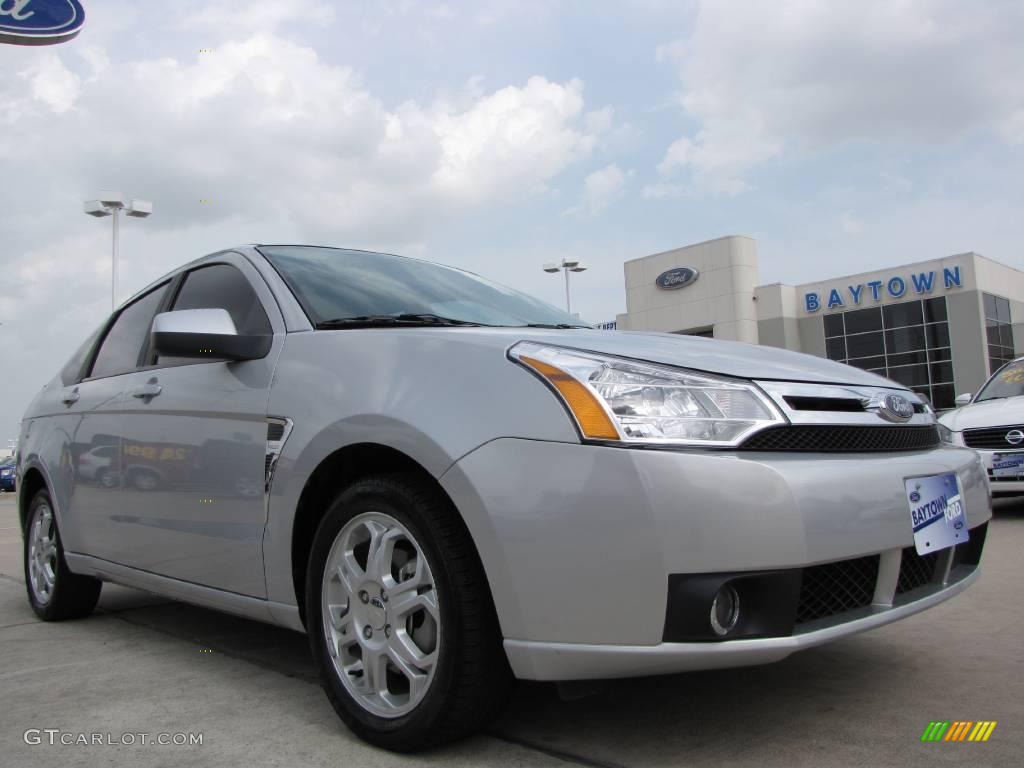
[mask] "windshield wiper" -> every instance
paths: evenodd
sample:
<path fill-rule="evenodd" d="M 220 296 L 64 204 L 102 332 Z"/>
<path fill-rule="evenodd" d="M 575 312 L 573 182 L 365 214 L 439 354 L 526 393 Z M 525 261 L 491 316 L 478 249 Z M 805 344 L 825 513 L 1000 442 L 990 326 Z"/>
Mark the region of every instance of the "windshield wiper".
<path fill-rule="evenodd" d="M 315 327 L 319 329 L 390 327 L 445 326 L 469 326 L 478 327 L 484 324 L 470 321 L 444 317 L 432 314 L 422 313 L 402 313 L 393 315 L 370 315 L 336 318 L 318 322 Z"/>

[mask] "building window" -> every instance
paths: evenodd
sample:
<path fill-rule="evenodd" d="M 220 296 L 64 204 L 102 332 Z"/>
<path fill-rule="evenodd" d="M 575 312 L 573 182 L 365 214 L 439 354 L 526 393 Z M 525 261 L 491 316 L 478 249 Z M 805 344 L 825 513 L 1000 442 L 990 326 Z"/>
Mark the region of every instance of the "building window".
<path fill-rule="evenodd" d="M 672 332 L 678 335 L 688 335 L 709 338 L 714 338 L 713 327 L 707 327 L 703 328 L 691 329 Z"/>
<path fill-rule="evenodd" d="M 1008 299 L 985 293 L 983 295 L 990 373 L 995 372 L 999 367 L 1015 358 L 1015 351 L 1010 310 L 1010 304 Z"/>
<path fill-rule="evenodd" d="M 927 396 L 936 409 L 951 408 L 955 397 L 949 332 L 945 297 L 931 298 L 835 313 L 823 316 L 827 358 L 865 369 L 889 378 Z"/>

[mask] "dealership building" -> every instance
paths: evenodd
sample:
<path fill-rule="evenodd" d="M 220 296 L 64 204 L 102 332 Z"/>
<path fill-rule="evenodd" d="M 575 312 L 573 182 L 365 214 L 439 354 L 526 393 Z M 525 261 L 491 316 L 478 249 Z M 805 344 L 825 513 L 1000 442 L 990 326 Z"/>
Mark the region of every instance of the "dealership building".
<path fill-rule="evenodd" d="M 624 264 L 627 312 L 617 316 L 615 326 L 621 330 L 647 330 L 706 336 L 775 346 L 825 357 L 879 373 L 927 395 L 938 409 L 952 407 L 955 394 L 977 391 L 989 373 L 1024 348 L 1024 272 L 971 252 L 852 275 L 839 276 L 801 285 L 760 284 L 756 242 L 748 237 L 728 236 L 628 261 Z"/>

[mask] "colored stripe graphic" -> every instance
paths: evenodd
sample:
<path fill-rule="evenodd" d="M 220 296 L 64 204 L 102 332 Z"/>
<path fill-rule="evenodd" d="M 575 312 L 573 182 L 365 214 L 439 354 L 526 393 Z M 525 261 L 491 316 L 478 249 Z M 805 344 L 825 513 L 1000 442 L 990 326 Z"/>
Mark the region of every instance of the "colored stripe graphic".
<path fill-rule="evenodd" d="M 940 741 L 955 742 L 972 741 L 977 742 L 988 741 L 998 721 L 931 721 L 925 729 L 920 740 L 924 742 L 935 742 Z"/>
<path fill-rule="evenodd" d="M 954 721 L 952 726 L 943 741 L 962 741 L 965 737 L 969 728 L 973 723 L 970 721 Z"/>
<path fill-rule="evenodd" d="M 998 721 L 979 721 L 970 735 L 968 741 L 987 741 Z"/>

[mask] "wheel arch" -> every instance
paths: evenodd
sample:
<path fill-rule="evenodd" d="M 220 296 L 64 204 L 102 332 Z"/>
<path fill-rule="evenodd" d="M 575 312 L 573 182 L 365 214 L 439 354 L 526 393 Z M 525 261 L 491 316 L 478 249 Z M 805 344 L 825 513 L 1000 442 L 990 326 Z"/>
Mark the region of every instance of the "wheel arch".
<path fill-rule="evenodd" d="M 318 526 L 330 503 L 341 490 L 358 478 L 374 474 L 397 473 L 410 474 L 431 485 L 453 509 L 465 528 L 479 558 L 479 550 L 461 512 L 436 477 L 415 459 L 397 448 L 375 442 L 358 442 L 339 448 L 324 457 L 308 477 L 299 496 L 292 525 L 290 548 L 291 576 L 300 618 L 305 626 L 305 593 L 306 571 L 314 537 Z M 493 598 L 493 591 L 488 581 L 488 590 Z"/>
<path fill-rule="evenodd" d="M 18 481 L 17 490 L 19 521 L 23 535 L 26 529 L 31 501 L 39 490 L 49 488 L 42 470 L 35 466 L 30 466 Z M 51 502 L 56 506 L 56 502 L 51 498 Z"/>

